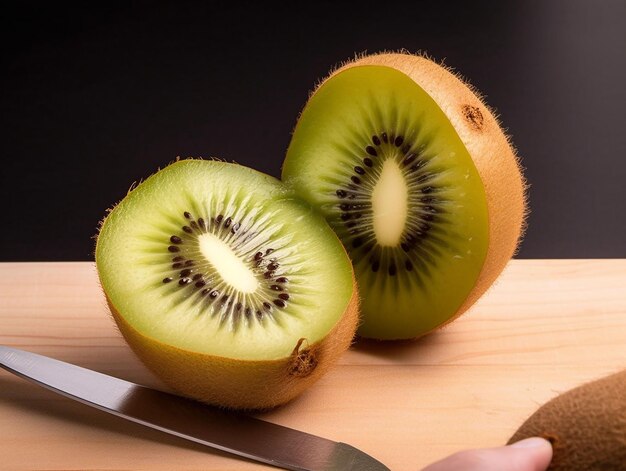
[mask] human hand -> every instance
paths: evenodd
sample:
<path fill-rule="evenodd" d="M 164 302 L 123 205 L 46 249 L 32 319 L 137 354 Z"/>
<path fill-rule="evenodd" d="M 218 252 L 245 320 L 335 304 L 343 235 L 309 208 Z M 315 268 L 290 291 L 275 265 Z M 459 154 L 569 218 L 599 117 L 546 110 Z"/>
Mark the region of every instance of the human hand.
<path fill-rule="evenodd" d="M 533 437 L 518 442 L 511 445 L 494 448 L 461 451 L 426 467 L 422 471 L 546 471 L 552 457 L 552 449 L 549 442 L 541 438 Z"/>

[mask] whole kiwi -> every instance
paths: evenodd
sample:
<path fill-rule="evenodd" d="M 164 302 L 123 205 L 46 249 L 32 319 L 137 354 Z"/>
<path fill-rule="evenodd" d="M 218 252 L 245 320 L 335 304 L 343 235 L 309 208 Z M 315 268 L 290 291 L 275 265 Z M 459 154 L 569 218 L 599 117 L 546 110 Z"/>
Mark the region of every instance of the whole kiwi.
<path fill-rule="evenodd" d="M 556 397 L 541 407 L 531 416 L 522 425 L 509 440 L 509 444 L 534 436 L 544 437 L 551 442 L 554 450 L 552 463 L 548 469 L 552 471 L 611 471 L 626 470 L 626 369 L 604 378 L 585 384 Z"/>

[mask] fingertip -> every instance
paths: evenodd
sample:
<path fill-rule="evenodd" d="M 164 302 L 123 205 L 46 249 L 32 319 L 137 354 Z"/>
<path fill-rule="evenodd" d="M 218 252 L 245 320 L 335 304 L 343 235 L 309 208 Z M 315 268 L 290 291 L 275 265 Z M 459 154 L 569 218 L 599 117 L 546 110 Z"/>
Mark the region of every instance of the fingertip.
<path fill-rule="evenodd" d="M 531 437 L 519 441 L 509 445 L 509 448 L 514 449 L 524 454 L 523 461 L 531 463 L 533 467 L 528 467 L 528 469 L 532 469 L 532 471 L 544 471 L 549 465 L 552 459 L 553 451 L 551 443 L 546 439 L 539 437 Z"/>

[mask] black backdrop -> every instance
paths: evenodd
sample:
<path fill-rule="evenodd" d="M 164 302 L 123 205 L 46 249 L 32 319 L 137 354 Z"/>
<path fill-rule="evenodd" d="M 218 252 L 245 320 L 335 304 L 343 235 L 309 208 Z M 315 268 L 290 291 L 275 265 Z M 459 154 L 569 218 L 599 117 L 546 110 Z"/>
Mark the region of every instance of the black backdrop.
<path fill-rule="evenodd" d="M 3 217 L 0 260 L 91 260 L 95 229 L 106 208 L 122 197 L 132 182 L 146 176 L 178 156 L 220 156 L 278 176 L 295 119 L 315 81 L 325 75 L 330 66 L 359 52 L 395 49 L 423 50 L 465 74 L 497 110 L 521 154 L 531 188 L 529 230 L 518 257 L 626 257 L 626 56 L 626 1 L 613 0 L 521 0 L 484 2 L 423 2 L 344 5 L 320 1 L 305 6 L 238 2 L 132 2 L 74 6 L 57 2 L 42 3 L 20 2 L 2 6 L 2 49 L 0 148 L 2 161 L 0 183 Z"/>

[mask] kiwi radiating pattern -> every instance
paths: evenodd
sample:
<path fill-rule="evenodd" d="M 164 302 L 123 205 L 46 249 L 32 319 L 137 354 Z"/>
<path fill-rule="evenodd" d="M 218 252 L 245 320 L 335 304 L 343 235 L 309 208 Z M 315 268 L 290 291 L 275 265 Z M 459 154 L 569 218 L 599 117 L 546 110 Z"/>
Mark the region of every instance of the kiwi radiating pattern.
<path fill-rule="evenodd" d="M 167 285 L 167 294 L 178 297 L 180 301 L 191 298 L 201 306 L 201 315 L 219 316 L 221 323 L 228 321 L 234 324 L 257 322 L 262 324 L 265 319 L 277 316 L 279 311 L 284 311 L 290 301 L 288 267 L 283 262 L 284 248 L 280 239 L 270 242 L 277 228 L 267 221 L 271 218 L 260 219 L 253 214 L 241 215 L 235 213 L 231 215 L 219 213 L 216 208 L 197 218 L 188 210 L 179 216 L 179 226 L 170 237 L 162 239 L 163 251 L 169 258 L 161 284 Z M 206 234 L 210 234 L 222 240 L 243 263 L 258 281 L 258 287 L 252 292 L 243 292 L 230 284 L 220 275 L 220 271 L 203 253 L 200 246 L 200 238 Z M 174 218 L 170 218 L 175 228 Z"/>
<path fill-rule="evenodd" d="M 446 187 L 437 181 L 438 174 L 443 171 L 436 166 L 436 156 L 429 150 L 428 142 L 420 138 L 418 131 L 414 129 L 407 134 L 391 130 L 368 134 L 369 138 L 360 135 L 361 146 L 343 149 L 350 164 L 340 167 L 345 173 L 338 175 L 326 185 L 329 200 L 334 199 L 335 203 L 327 204 L 329 220 L 351 254 L 354 263 L 362 269 L 365 264 L 373 274 L 405 278 L 407 282 L 423 285 L 422 279 L 435 264 L 440 252 L 439 247 L 452 243 L 451 229 L 446 227 Z M 399 168 L 407 188 L 409 210 L 405 216 L 404 228 L 399 242 L 400 252 L 394 247 L 378 244 L 372 219 L 376 216 L 372 208 L 372 194 L 380 178 L 383 166 L 389 159 Z M 445 231 L 448 241 L 440 237 Z"/>

